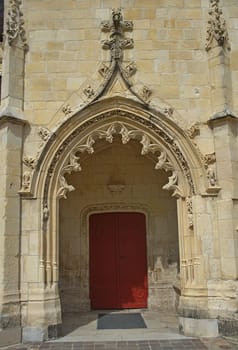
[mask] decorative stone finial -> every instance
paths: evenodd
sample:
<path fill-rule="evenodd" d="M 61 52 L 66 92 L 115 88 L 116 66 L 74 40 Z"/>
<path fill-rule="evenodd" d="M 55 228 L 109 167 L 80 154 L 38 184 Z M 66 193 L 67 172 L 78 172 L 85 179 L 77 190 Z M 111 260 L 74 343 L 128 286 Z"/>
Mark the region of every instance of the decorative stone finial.
<path fill-rule="evenodd" d="M 230 50 L 229 38 L 225 20 L 224 20 L 222 11 L 219 7 L 219 0 L 210 0 L 210 7 L 209 12 L 210 18 L 208 22 L 207 36 L 206 41 L 207 41 L 206 46 L 206 50 L 208 51 L 217 46 L 223 47 L 225 49 Z"/>
<path fill-rule="evenodd" d="M 134 44 L 133 39 L 129 38 L 125 38 L 124 33 L 126 31 L 130 31 L 133 29 L 133 25 L 132 21 L 124 21 L 122 16 L 121 9 L 112 9 L 112 21 L 103 21 L 101 25 L 102 32 L 112 32 L 110 35 L 110 40 L 104 40 L 102 44 L 103 49 L 109 49 L 111 52 L 111 61 L 122 61 L 123 55 L 123 50 L 126 49 L 133 48 Z"/>
<path fill-rule="evenodd" d="M 22 0 L 10 0 L 9 3 L 8 18 L 6 23 L 7 25 L 7 31 L 6 29 L 7 38 L 9 45 L 12 46 L 12 45 L 16 39 L 20 39 L 22 44 L 23 49 L 27 51 L 28 47 L 26 40 L 24 25 L 23 14 L 21 10 L 20 9 L 22 2 Z"/>

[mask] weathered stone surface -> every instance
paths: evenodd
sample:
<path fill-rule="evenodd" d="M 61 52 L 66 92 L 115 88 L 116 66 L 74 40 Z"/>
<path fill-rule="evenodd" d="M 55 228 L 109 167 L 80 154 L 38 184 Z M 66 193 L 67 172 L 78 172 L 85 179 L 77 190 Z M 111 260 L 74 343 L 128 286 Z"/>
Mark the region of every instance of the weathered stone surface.
<path fill-rule="evenodd" d="M 10 322 L 16 329 L 21 322 L 24 341 L 39 341 L 58 336 L 61 322 L 61 311 L 88 310 L 90 306 L 89 275 L 88 216 L 96 212 L 121 211 L 137 211 L 145 213 L 147 222 L 147 236 L 148 304 L 150 308 L 167 310 L 177 307 L 180 313 L 180 324 L 185 335 L 216 336 L 219 332 L 232 335 L 236 330 L 238 259 L 238 154 L 237 150 L 238 68 L 237 62 L 238 42 L 238 14 L 235 2 L 187 0 L 69 1 L 45 0 L 24 2 L 12 0 L 6 10 L 6 35 L 3 48 L 2 85 L 0 116 L 0 303 L 2 327 L 11 333 Z"/>

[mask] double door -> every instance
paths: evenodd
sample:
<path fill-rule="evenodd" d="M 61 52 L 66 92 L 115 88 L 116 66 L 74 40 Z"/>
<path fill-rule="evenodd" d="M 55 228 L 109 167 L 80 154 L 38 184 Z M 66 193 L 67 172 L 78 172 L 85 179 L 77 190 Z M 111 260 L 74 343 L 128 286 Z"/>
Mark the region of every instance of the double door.
<path fill-rule="evenodd" d="M 147 279 L 146 237 L 146 226 L 144 213 L 126 213 L 112 213 L 94 214 L 90 216 L 89 225 L 90 271 L 90 296 L 92 309 L 110 309 L 133 308 L 143 308 L 147 307 L 148 284 Z"/>

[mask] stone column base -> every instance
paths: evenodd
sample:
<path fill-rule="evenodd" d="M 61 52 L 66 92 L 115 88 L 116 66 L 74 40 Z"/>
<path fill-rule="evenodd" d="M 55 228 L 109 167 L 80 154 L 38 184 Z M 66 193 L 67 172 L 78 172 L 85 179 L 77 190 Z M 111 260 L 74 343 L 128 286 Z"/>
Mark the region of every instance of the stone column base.
<path fill-rule="evenodd" d="M 237 336 L 238 332 L 238 319 L 234 320 L 230 319 L 219 319 L 218 322 L 219 333 L 225 336 Z"/>
<path fill-rule="evenodd" d="M 197 319 L 185 317 L 179 317 L 179 327 L 180 333 L 181 333 L 187 336 L 202 337 L 217 337 L 219 333 L 218 328 L 218 320 L 216 319 Z"/>
<path fill-rule="evenodd" d="M 61 328 L 61 324 L 57 324 L 59 325 L 50 325 L 47 327 L 39 327 L 41 326 L 35 327 L 25 327 L 23 328 L 22 337 L 22 341 L 23 343 L 36 342 L 42 342 L 48 340 L 55 339 L 61 336 L 62 333 Z"/>
<path fill-rule="evenodd" d="M 21 343 L 21 328 L 19 327 L 15 327 L 17 328 L 10 328 L 2 330 L 0 330 L 0 347 L 12 345 Z"/>

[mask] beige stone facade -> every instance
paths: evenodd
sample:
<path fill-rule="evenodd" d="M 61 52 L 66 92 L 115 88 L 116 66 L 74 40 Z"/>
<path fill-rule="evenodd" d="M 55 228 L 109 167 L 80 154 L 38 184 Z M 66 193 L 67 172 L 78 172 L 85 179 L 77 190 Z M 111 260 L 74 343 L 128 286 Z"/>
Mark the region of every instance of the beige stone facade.
<path fill-rule="evenodd" d="M 95 213 L 120 212 L 141 212 L 146 216 L 146 241 L 148 281 L 148 308 L 156 310 L 176 310 L 179 316 L 178 326 L 183 334 L 198 336 L 236 333 L 238 329 L 237 311 L 238 307 L 238 154 L 237 150 L 238 70 L 238 13 L 237 0 L 70 0 L 5 0 L 5 6 L 0 125 L 1 152 L 0 189 L 0 338 L 4 344 L 10 340 L 40 341 L 59 336 L 63 312 L 90 310 L 89 279 L 89 216 Z"/>

